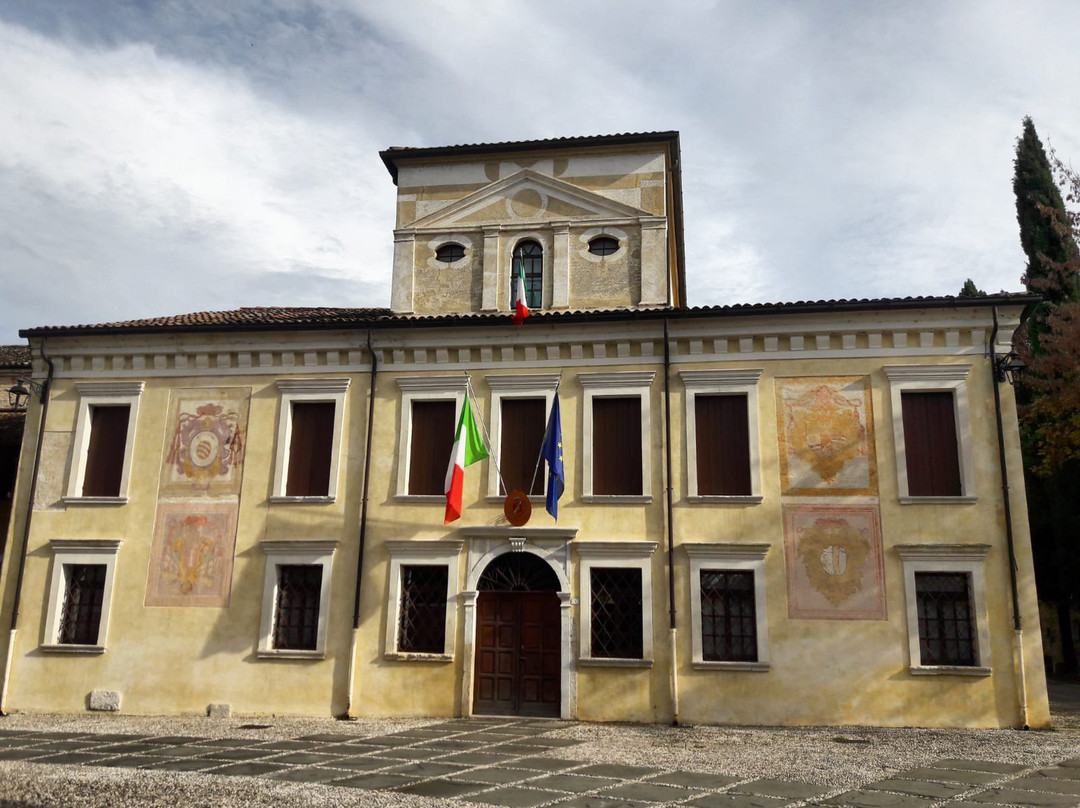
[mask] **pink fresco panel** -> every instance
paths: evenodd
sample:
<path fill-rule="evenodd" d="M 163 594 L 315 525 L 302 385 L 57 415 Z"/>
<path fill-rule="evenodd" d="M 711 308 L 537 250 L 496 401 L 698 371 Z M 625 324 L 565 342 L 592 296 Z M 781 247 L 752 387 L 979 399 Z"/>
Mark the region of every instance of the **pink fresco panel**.
<path fill-rule="evenodd" d="M 222 503 L 207 503 L 203 501 L 159 503 L 157 513 L 145 602 L 146 606 L 228 607 L 230 598 L 238 508 L 238 502 Z"/>
<path fill-rule="evenodd" d="M 789 618 L 798 619 L 884 620 L 887 616 L 885 597 L 882 545 L 878 506 L 807 506 L 783 506 Z"/>
<path fill-rule="evenodd" d="M 782 495 L 789 496 L 877 496 L 877 475 L 869 379 L 865 376 L 852 377 L 826 377 L 780 378 L 776 380 L 778 435 Z"/>

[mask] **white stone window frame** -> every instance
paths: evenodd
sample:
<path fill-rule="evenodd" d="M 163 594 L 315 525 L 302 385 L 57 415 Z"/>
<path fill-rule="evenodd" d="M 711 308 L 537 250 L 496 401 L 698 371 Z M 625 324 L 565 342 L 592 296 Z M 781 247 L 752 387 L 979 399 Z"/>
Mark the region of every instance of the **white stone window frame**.
<path fill-rule="evenodd" d="M 985 559 L 990 549 L 990 544 L 936 544 L 916 545 L 896 545 L 896 550 L 902 560 L 908 637 L 909 670 L 912 675 L 955 675 L 985 677 L 992 674 L 990 634 L 984 568 Z M 972 613 L 975 619 L 977 664 L 973 666 L 953 665 L 922 665 L 921 657 L 915 577 L 916 572 L 966 573 L 969 577 Z"/>
<path fill-rule="evenodd" d="M 544 417 L 545 429 L 550 416 L 553 399 L 560 380 L 560 374 L 508 374 L 506 375 L 490 375 L 486 377 L 491 399 L 489 431 L 493 450 L 497 454 L 493 461 L 497 465 L 501 460 L 501 446 L 502 434 L 501 411 L 502 402 L 507 399 L 541 399 L 545 401 Z M 487 495 L 489 502 L 502 502 L 506 495 L 499 490 L 500 482 L 499 475 L 492 469 L 488 476 L 488 488 Z M 545 493 L 530 495 L 530 500 L 534 502 L 545 502 Z M 546 474 L 543 467 L 546 465 L 541 461 L 537 474 L 544 477 L 546 490 Z"/>
<path fill-rule="evenodd" d="M 388 602 L 383 656 L 386 660 L 417 662 L 450 662 L 454 660 L 455 650 L 460 555 L 465 542 L 457 540 L 436 540 L 432 541 L 388 541 L 384 544 L 390 555 Z M 447 585 L 444 633 L 444 651 L 440 654 L 398 651 L 398 635 L 402 598 L 402 566 L 447 566 Z"/>
<path fill-rule="evenodd" d="M 127 504 L 133 459 L 139 405 L 145 385 L 142 381 L 130 382 L 76 382 L 79 399 L 73 443 L 71 466 L 66 494 L 63 499 L 66 504 Z M 96 406 L 129 406 L 129 413 L 120 486 L 118 496 L 82 496 L 85 477 L 91 429 L 91 409 Z"/>
<path fill-rule="evenodd" d="M 580 580 L 579 643 L 578 665 L 593 666 L 652 668 L 654 662 L 652 591 L 652 558 L 659 543 L 638 541 L 634 542 L 598 541 L 578 543 L 571 545 L 577 551 Z M 593 568 L 627 568 L 640 570 L 642 591 L 642 659 L 634 659 L 595 657 L 591 656 L 591 603 L 592 595 L 591 580 Z"/>
<path fill-rule="evenodd" d="M 583 465 L 582 483 L 583 487 L 582 501 L 588 503 L 652 503 L 652 498 L 651 387 L 656 374 L 652 371 L 581 373 L 577 378 L 583 390 L 583 408 L 581 449 Z M 640 398 L 641 422 L 642 492 L 638 495 L 596 494 L 593 487 L 593 400 L 599 398 L 625 398 L 636 397 Z"/>
<path fill-rule="evenodd" d="M 267 540 L 260 543 L 265 556 L 264 583 L 259 635 L 256 656 L 260 658 L 278 658 L 323 659 L 326 654 L 326 642 L 331 602 L 330 598 L 333 557 L 339 542 L 335 540 Z M 278 566 L 309 565 L 322 567 L 316 649 L 279 649 L 274 647 L 273 640 L 278 594 Z"/>
<path fill-rule="evenodd" d="M 48 594 L 46 616 L 40 650 L 49 652 L 75 654 L 101 654 L 106 651 L 107 638 L 119 547 L 122 542 L 118 539 L 53 539 L 48 542 L 53 555 L 53 564 Z M 93 644 L 80 644 L 62 643 L 58 641 L 66 588 L 65 565 L 105 565 L 105 578 L 97 641 Z"/>
<path fill-rule="evenodd" d="M 334 378 L 330 379 L 279 379 L 276 383 L 280 393 L 280 402 L 274 477 L 271 503 L 331 503 L 336 500 L 342 447 L 342 436 L 346 395 L 350 385 L 350 378 Z M 293 404 L 298 402 L 309 403 L 333 403 L 335 407 L 332 444 L 330 457 L 331 463 L 327 494 L 318 496 L 291 496 L 286 494 L 291 449 Z"/>
<path fill-rule="evenodd" d="M 604 226 L 586 229 L 577 237 L 582 246 L 576 251 L 579 257 L 591 263 L 599 264 L 610 263 L 623 260 L 629 247 L 629 234 L 621 229 L 609 226 Z M 589 243 L 594 239 L 601 236 L 607 236 L 615 239 L 619 243 L 619 247 L 615 252 L 605 256 L 595 255 L 589 251 Z"/>
<path fill-rule="evenodd" d="M 401 408 L 396 488 L 395 500 L 413 503 L 430 502 L 445 503 L 445 494 L 408 494 L 410 469 L 412 434 L 412 405 L 414 401 L 454 400 L 455 404 L 453 424 L 456 429 L 466 394 L 469 379 L 463 375 L 449 376 L 412 376 L 398 377 L 396 381 L 401 392 Z"/>
<path fill-rule="evenodd" d="M 904 504 L 974 504 L 977 500 L 975 484 L 975 468 L 973 452 L 973 438 L 970 427 L 970 411 L 967 392 L 967 378 L 971 364 L 910 365 L 886 365 L 883 369 L 889 381 L 899 503 Z M 913 496 L 909 493 L 903 418 L 902 394 L 906 392 L 950 392 L 953 397 L 958 458 L 961 486 L 961 496 Z"/>
<path fill-rule="evenodd" d="M 763 502 L 758 408 L 759 404 L 758 389 L 763 369 L 734 369 L 730 370 L 683 370 L 679 372 L 685 388 L 685 416 L 688 500 L 694 503 L 757 504 Z M 698 474 L 696 428 L 696 399 L 698 395 L 746 396 L 751 495 L 701 495 L 698 491 Z"/>
<path fill-rule="evenodd" d="M 501 311 L 513 311 L 512 298 L 510 292 L 510 283 L 516 276 L 517 269 L 515 263 L 514 251 L 519 244 L 524 241 L 534 241 L 540 245 L 543 253 L 542 258 L 541 307 L 529 310 L 543 310 L 552 308 L 554 259 L 554 247 L 551 237 L 539 231 L 532 230 L 527 232 L 516 233 L 507 240 L 508 265 L 506 269 L 507 273 L 501 285 L 501 295 L 505 295 Z"/>
<path fill-rule="evenodd" d="M 764 672 L 770 669 L 767 611 L 767 599 L 765 589 L 765 557 L 771 547 L 767 544 L 703 543 L 684 543 L 683 547 L 689 559 L 692 641 L 692 667 L 696 669 Z M 757 644 L 757 662 L 706 660 L 703 657 L 701 591 L 701 574 L 703 570 L 748 571 L 753 574 Z"/>
<path fill-rule="evenodd" d="M 428 247 L 431 253 L 427 260 L 427 266 L 432 269 L 441 270 L 457 270 L 464 269 L 471 265 L 474 254 L 474 245 L 472 239 L 461 233 L 451 233 L 433 237 L 428 243 Z M 439 248 L 448 244 L 459 244 L 464 248 L 465 254 L 461 259 L 449 263 L 445 263 L 436 259 L 436 254 Z"/>

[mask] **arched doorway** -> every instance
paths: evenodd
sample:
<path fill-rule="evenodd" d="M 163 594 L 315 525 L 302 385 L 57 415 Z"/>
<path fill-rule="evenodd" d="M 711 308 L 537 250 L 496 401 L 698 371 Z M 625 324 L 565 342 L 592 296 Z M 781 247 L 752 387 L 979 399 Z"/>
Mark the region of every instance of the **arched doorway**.
<path fill-rule="evenodd" d="M 530 552 L 510 552 L 495 558 L 485 569 L 478 582 L 476 653 L 473 712 L 477 714 L 559 716 L 561 703 L 561 621 L 558 577 L 546 562 Z"/>

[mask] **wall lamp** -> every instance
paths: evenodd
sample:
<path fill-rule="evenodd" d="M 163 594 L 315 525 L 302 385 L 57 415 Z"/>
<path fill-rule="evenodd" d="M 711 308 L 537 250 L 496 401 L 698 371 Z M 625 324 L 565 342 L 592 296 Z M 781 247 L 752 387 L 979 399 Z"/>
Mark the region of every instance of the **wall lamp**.
<path fill-rule="evenodd" d="M 33 394 L 41 398 L 44 391 L 44 385 L 31 379 L 17 379 L 15 384 L 7 390 L 10 408 L 16 410 L 25 409 L 27 405 L 30 395 Z"/>
<path fill-rule="evenodd" d="M 995 378 L 999 383 L 1008 381 L 1010 385 L 1015 385 L 1018 381 L 1026 367 L 1026 365 L 1015 351 L 1011 351 L 1008 353 L 994 358 L 994 362 Z"/>

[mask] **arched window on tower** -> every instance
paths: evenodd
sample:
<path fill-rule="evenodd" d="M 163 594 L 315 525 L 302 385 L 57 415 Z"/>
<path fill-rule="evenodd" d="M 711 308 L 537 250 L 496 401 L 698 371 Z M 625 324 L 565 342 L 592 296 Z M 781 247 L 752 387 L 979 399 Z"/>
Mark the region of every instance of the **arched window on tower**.
<path fill-rule="evenodd" d="M 532 240 L 527 240 L 518 243 L 514 249 L 510 277 L 510 309 L 514 310 L 517 300 L 517 281 L 519 270 L 519 266 L 523 269 L 526 305 L 531 309 L 541 309 L 542 301 L 543 271 L 543 249 L 540 244 Z"/>

